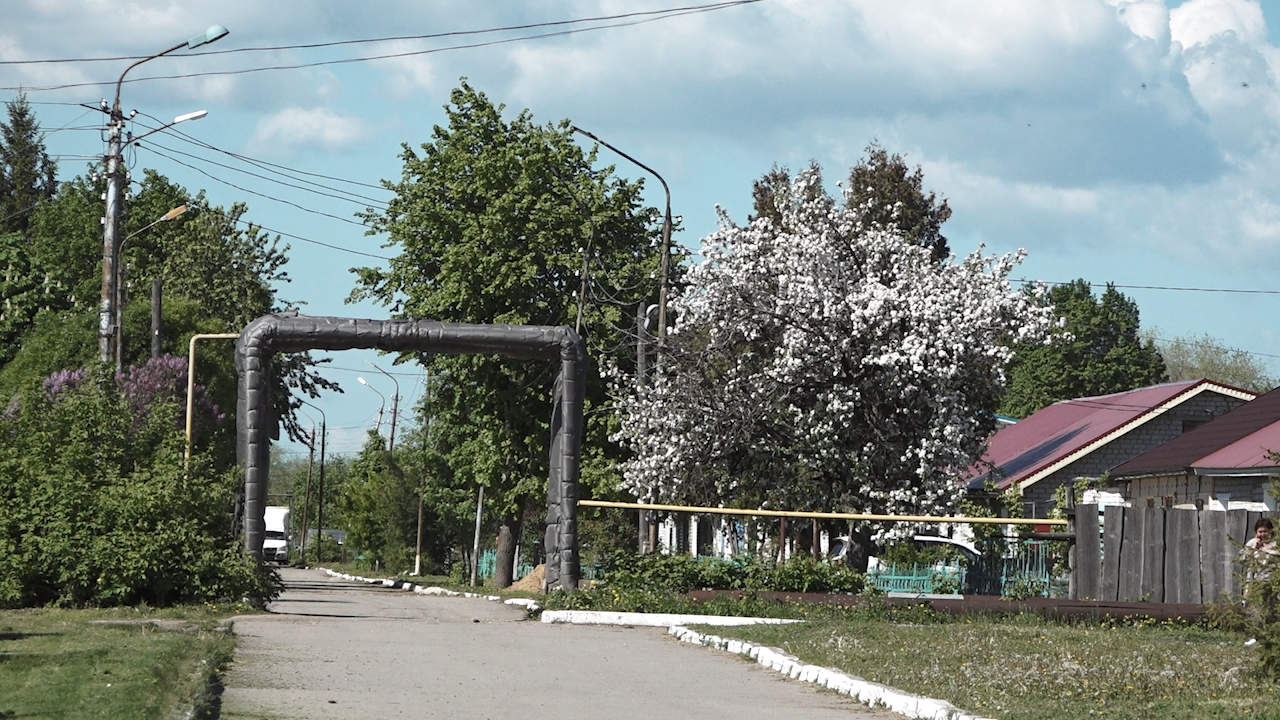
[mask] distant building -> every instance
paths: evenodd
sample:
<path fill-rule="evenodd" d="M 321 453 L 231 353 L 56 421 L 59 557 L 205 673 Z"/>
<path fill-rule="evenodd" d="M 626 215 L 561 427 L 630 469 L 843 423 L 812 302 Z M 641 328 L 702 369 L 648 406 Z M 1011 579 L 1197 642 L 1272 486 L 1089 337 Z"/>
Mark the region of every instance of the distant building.
<path fill-rule="evenodd" d="M 1276 510 L 1276 500 L 1271 491 L 1271 482 L 1280 477 L 1280 462 L 1272 451 L 1280 451 L 1280 392 L 1279 388 L 1118 466 L 1111 471 L 1112 480 L 1131 504 L 1219 509 Z"/>
<path fill-rule="evenodd" d="M 1080 478 L 1098 478 L 1113 468 L 1212 420 L 1257 397 L 1254 393 L 1205 380 L 1168 383 L 1115 394 L 1062 401 L 1045 408 L 1013 424 L 1002 427 L 993 436 L 981 461 L 970 468 L 964 479 L 972 496 L 982 497 L 989 487 L 999 492 L 1015 487 L 1022 496 L 1027 517 L 1045 517 L 1052 508 L 1056 488 Z"/>

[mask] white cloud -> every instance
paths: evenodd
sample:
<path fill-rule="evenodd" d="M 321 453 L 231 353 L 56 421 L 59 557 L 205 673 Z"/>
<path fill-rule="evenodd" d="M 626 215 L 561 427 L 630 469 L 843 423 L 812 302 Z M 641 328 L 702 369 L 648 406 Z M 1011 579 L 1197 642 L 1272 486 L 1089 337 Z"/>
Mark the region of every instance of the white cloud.
<path fill-rule="evenodd" d="M 1266 25 L 1260 4 L 1250 0 L 1189 0 L 1169 13 L 1172 38 L 1186 47 L 1203 44 L 1228 33 L 1233 33 L 1243 42 L 1254 45 L 1265 43 L 1267 39 Z"/>
<path fill-rule="evenodd" d="M 307 109 L 291 107 L 266 116 L 258 122 L 249 144 L 257 152 L 277 152 L 282 148 L 291 149 L 313 147 L 335 152 L 347 151 L 365 139 L 368 133 L 365 123 L 360 118 L 340 115 L 326 108 Z"/>

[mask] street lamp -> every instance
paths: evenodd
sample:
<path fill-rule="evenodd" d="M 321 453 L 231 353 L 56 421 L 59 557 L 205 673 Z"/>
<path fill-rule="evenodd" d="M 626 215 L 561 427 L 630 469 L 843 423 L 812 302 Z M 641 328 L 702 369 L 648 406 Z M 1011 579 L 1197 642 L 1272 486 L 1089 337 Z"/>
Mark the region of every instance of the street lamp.
<path fill-rule="evenodd" d="M 629 155 L 591 133 L 576 126 L 572 126 L 572 131 L 583 135 L 604 146 L 658 178 L 663 187 L 666 199 L 666 205 L 662 233 L 662 247 L 658 312 L 658 337 L 659 361 L 666 334 L 666 307 L 670 254 L 670 239 L 672 226 L 671 197 L 668 185 L 658 173 Z"/>
<path fill-rule="evenodd" d="M 116 327 L 115 360 L 117 373 L 122 371 L 124 348 L 124 299 L 123 294 L 124 276 L 124 267 L 122 263 L 118 263 L 120 278 L 115 284 L 115 319 Z M 160 297 L 160 278 L 153 278 L 152 288 L 151 349 L 151 358 L 157 358 L 160 353 L 161 314 Z M 187 206 L 183 204 L 170 210 L 158 219 L 129 235 L 120 241 L 116 256 L 122 259 L 125 244 L 131 239 L 160 223 L 170 220 L 186 212 Z"/>
<path fill-rule="evenodd" d="M 119 253 L 118 235 L 121 217 L 124 179 L 121 164 L 124 147 L 137 139 L 123 140 L 125 119 L 120 104 L 120 93 L 123 80 L 129 71 L 146 62 L 186 47 L 195 48 L 215 41 L 228 34 L 227 28 L 214 24 L 204 33 L 153 55 L 141 59 L 128 66 L 121 74 L 116 85 L 114 100 L 109 110 L 110 117 L 108 150 L 105 158 L 107 187 L 105 195 L 104 238 L 101 298 L 99 316 L 99 360 L 105 363 L 111 360 L 113 328 L 112 323 L 115 318 L 116 286 L 119 280 L 117 264 Z M 205 110 L 178 116 L 173 122 L 152 131 L 158 131 L 179 123 L 204 117 Z"/>
<path fill-rule="evenodd" d="M 380 433 L 380 427 L 385 407 L 386 397 L 379 391 L 378 391 L 363 378 L 358 376 L 357 381 L 371 390 L 378 394 L 382 401 L 378 413 L 378 418 L 376 428 L 376 432 Z"/>
<path fill-rule="evenodd" d="M 648 172 L 658 179 L 663 187 L 666 200 L 662 237 L 660 282 L 658 304 L 658 324 L 656 364 L 661 363 L 666 333 L 666 315 L 667 295 L 670 255 L 670 240 L 672 223 L 671 204 L 671 195 L 667 183 L 656 171 L 591 133 L 576 126 L 571 126 L 572 131 L 583 135 L 604 146 Z M 640 515 L 640 524 L 648 524 L 648 532 L 642 535 L 641 546 L 646 545 L 651 550 L 656 547 L 657 535 L 657 527 L 652 514 L 645 520 L 646 511 L 641 510 Z M 640 343 L 643 343 L 645 328 L 639 328 Z"/>
<path fill-rule="evenodd" d="M 378 366 L 365 359 L 364 362 L 388 377 L 394 383 L 395 391 L 392 401 L 392 413 L 390 435 L 388 449 L 389 452 L 393 451 L 395 438 L 396 424 L 398 412 L 398 401 L 400 397 L 398 382 L 392 375 Z"/>
<path fill-rule="evenodd" d="M 314 409 L 322 415 L 321 432 L 321 447 L 320 456 L 317 531 L 317 563 L 322 562 L 320 554 L 322 550 L 324 485 L 325 461 L 325 445 L 327 433 L 327 418 L 323 410 L 317 406 L 303 399 L 298 399 L 301 403 Z M 308 517 L 310 486 L 310 471 L 309 469 L 306 496 L 304 503 L 301 553 L 305 564 L 305 549 Z M 311 441 L 312 449 L 314 452 L 314 426 Z"/>

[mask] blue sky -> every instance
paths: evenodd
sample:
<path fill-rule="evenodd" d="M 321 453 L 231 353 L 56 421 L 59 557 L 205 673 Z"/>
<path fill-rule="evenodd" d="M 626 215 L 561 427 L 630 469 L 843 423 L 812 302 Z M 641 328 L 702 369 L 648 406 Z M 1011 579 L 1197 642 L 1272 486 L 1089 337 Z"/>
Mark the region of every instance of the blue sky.
<path fill-rule="evenodd" d="M 693 248 L 715 227 L 717 203 L 739 220 L 750 210 L 750 183 L 776 162 L 796 168 L 818 159 L 832 182 L 843 176 L 873 138 L 924 167 L 927 187 L 948 198 L 955 215 L 943 229 L 956 252 L 1029 250 L 1019 278 L 1139 285 L 1274 290 L 1280 248 L 1280 0 L 1136 0 L 765 0 L 749 5 L 566 36 L 312 68 L 127 83 L 122 104 L 164 119 L 201 108 L 210 115 L 181 129 L 218 148 L 303 170 L 369 183 L 399 177 L 399 144 L 426 142 L 460 76 L 514 111 L 527 107 L 543 123 L 568 117 L 664 174 L 686 229 L 678 239 Z M 677 7 L 678 2 L 601 0 L 324 2 L 7 0 L 0 32 L 0 61 L 151 54 L 219 23 L 232 31 L 209 51 L 473 30 Z M 250 191 L 349 220 L 361 206 L 284 187 L 210 164 L 208 160 L 253 169 L 169 136 L 134 159 L 225 205 L 243 199 L 253 221 L 277 230 L 374 255 L 389 254 L 357 225 L 254 195 Z M 115 80 L 125 62 L 0 65 L 0 99 L 25 86 L 47 131 L 47 141 L 67 178 L 84 170 L 87 157 L 102 154 L 101 114 L 63 103 L 95 103 L 110 92 L 106 87 L 38 88 Z M 1130 289 L 1148 325 L 1168 337 L 1207 332 L 1280 368 L 1279 295 Z M 353 451 L 378 414 L 379 397 L 355 381 L 359 374 L 390 398 L 393 384 L 364 362 L 398 373 L 405 411 L 422 391 L 418 370 L 354 350 L 336 357 L 329 374 L 347 391 L 318 401 L 328 415 L 332 450 Z M 417 51 L 548 31 L 533 31 L 319 48 L 160 58 L 132 72 L 130 79 L 315 62 Z M 291 239 L 290 284 L 280 292 L 310 313 L 385 318 L 379 306 L 343 303 L 353 284 L 348 268 L 380 261 Z M 601 158 L 632 178 L 643 173 L 604 151 Z M 650 180 L 649 200 L 661 201 L 660 187 Z"/>

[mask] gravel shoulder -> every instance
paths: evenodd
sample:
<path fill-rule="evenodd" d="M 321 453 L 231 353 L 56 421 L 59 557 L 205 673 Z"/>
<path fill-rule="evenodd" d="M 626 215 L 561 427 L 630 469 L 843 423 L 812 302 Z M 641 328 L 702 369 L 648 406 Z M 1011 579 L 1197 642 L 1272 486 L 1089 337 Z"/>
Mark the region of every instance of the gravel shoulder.
<path fill-rule="evenodd" d="M 745 720 L 803 716 L 814 720 L 850 718 L 888 720 L 902 717 L 782 677 L 731 654 L 679 643 L 661 629 L 558 625 L 526 621 L 524 610 L 480 599 L 425 596 L 327 577 L 322 571 L 283 569 L 286 591 L 270 608 L 271 614 L 236 618 L 235 632 L 239 639 L 236 661 L 226 675 L 222 717 L 231 720 L 281 720 L 297 718 L 553 718 L 557 720 L 672 717 L 728 717 Z"/>

